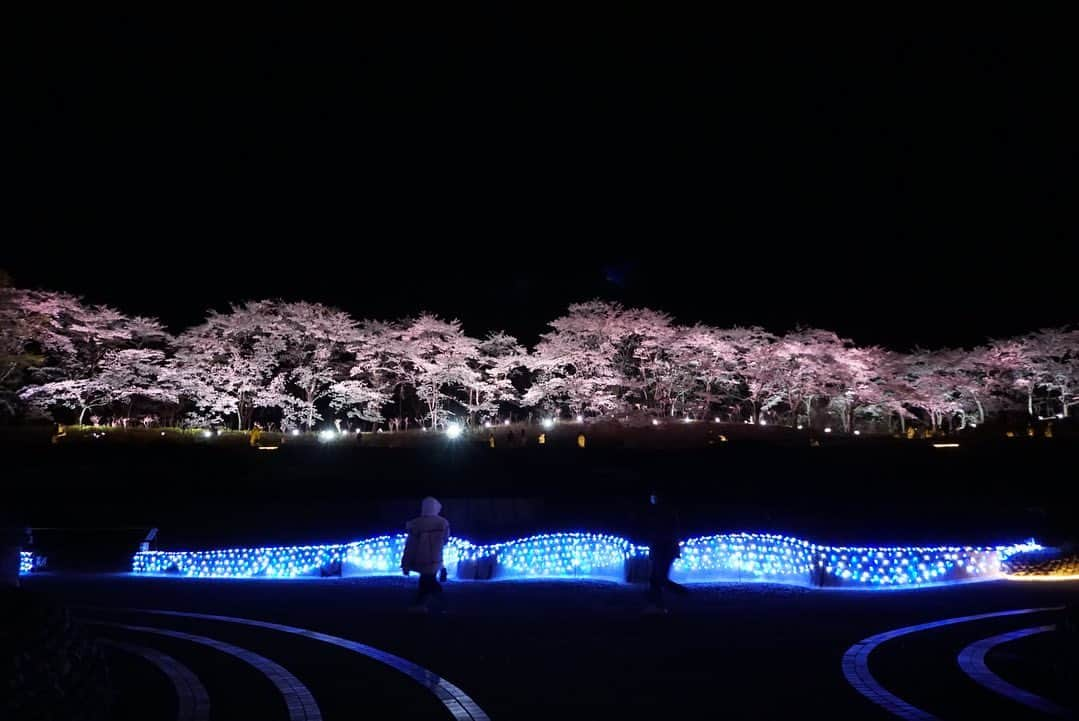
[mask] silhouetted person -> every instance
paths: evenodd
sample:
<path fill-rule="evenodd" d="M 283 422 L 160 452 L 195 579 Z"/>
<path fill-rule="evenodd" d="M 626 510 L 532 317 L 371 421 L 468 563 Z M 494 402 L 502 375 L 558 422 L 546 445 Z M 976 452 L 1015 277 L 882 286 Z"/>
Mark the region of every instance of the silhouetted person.
<path fill-rule="evenodd" d="M 645 513 L 644 522 L 644 536 L 649 545 L 650 571 L 647 613 L 667 613 L 663 601 L 663 593 L 664 589 L 683 594 L 688 592 L 685 587 L 673 582 L 669 578 L 670 569 L 675 559 L 680 557 L 677 514 L 672 506 L 660 503 L 659 495 L 653 494 Z"/>
<path fill-rule="evenodd" d="M 407 576 L 412 570 L 420 574 L 420 579 L 415 604 L 410 610 L 414 612 L 423 613 L 428 612 L 427 601 L 431 595 L 441 596 L 442 588 L 435 574 L 441 574 L 444 581 L 443 549 L 449 538 L 449 522 L 439 515 L 442 506 L 434 497 L 426 497 L 421 504 L 421 515 L 406 523 L 407 539 L 401 562 L 402 573 Z"/>

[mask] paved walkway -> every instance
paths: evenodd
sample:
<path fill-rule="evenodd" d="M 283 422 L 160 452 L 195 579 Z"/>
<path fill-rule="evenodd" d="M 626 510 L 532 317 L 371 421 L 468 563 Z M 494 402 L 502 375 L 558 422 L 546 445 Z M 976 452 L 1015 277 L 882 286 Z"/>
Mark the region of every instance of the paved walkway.
<path fill-rule="evenodd" d="M 911 591 L 869 592 L 822 591 L 760 584 L 697 586 L 687 599 L 673 599 L 670 616 L 641 618 L 642 588 L 616 584 L 569 582 L 451 583 L 446 587 L 451 610 L 445 615 L 415 617 L 405 612 L 413 583 L 403 578 L 283 581 L 195 581 L 121 576 L 30 577 L 25 586 L 54 595 L 75 608 L 107 640 L 123 718 L 174 719 L 203 708 L 203 693 L 213 719 L 349 719 L 358 717 L 456 719 L 696 718 L 698 709 L 722 710 L 724 718 L 782 718 L 828 715 L 850 718 L 916 718 L 1047 718 L 1046 709 L 1068 712 L 1067 684 L 1054 676 L 1059 650 L 1053 627 L 1064 619 L 1056 607 L 1079 600 L 1079 584 L 998 582 Z"/>

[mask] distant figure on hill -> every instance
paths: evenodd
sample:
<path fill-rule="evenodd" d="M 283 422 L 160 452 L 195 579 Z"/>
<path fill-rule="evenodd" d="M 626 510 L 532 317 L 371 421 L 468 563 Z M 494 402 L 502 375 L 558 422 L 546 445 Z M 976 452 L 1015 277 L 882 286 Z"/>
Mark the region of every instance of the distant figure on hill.
<path fill-rule="evenodd" d="M 407 538 L 401 562 L 402 573 L 407 577 L 412 570 L 420 574 L 419 584 L 415 602 L 410 611 L 418 613 L 428 613 L 427 601 L 432 596 L 441 596 L 443 590 L 436 576 L 444 571 L 443 558 L 443 549 L 449 538 L 449 522 L 439 515 L 441 508 L 440 502 L 432 497 L 425 497 L 421 503 L 421 515 L 406 523 Z"/>

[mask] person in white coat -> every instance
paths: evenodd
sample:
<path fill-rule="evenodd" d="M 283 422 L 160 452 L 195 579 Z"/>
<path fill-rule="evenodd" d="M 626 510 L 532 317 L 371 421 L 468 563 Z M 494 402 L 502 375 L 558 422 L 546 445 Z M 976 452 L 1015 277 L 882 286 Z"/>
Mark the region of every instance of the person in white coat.
<path fill-rule="evenodd" d="M 417 612 L 427 612 L 426 602 L 432 596 L 440 596 L 442 589 L 437 576 L 444 569 L 443 560 L 443 549 L 449 538 L 449 522 L 439 515 L 441 503 L 433 497 L 425 497 L 421 503 L 421 515 L 411 520 L 406 524 L 407 538 L 401 564 L 403 574 L 407 576 L 410 572 L 414 571 L 420 574 L 419 585 L 413 610 Z"/>

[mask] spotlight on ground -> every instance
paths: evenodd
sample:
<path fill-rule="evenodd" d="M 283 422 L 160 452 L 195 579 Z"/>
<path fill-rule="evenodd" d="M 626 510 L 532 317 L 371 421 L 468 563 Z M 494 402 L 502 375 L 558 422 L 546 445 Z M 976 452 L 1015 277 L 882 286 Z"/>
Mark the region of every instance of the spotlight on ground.
<path fill-rule="evenodd" d="M 455 439 L 460 437 L 463 431 L 463 429 L 461 425 L 457 423 L 452 423 L 447 426 L 446 431 L 446 435 L 451 439 Z"/>
<path fill-rule="evenodd" d="M 554 420 L 550 418 L 545 418 L 542 422 L 542 427 L 545 429 L 551 429 L 554 424 Z"/>

